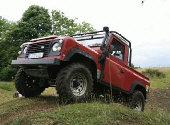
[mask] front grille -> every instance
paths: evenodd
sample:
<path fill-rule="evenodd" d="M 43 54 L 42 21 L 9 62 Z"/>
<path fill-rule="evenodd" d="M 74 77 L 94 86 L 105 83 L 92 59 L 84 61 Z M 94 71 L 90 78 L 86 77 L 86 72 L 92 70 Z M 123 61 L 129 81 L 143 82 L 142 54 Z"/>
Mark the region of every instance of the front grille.
<path fill-rule="evenodd" d="M 47 41 L 45 42 L 41 42 L 37 43 L 29 44 L 26 54 L 26 56 L 27 58 L 29 54 L 32 53 L 36 53 L 43 52 L 44 53 L 44 57 L 47 56 L 48 56 L 50 49 L 50 45 L 51 41 Z"/>

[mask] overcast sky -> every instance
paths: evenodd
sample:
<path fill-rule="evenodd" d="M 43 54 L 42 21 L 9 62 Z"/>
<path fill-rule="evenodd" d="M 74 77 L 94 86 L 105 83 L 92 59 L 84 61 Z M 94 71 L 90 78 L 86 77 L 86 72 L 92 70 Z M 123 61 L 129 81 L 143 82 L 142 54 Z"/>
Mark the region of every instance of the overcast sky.
<path fill-rule="evenodd" d="M 79 22 L 85 21 L 91 24 L 96 30 L 101 30 L 103 26 L 109 26 L 110 30 L 115 30 L 119 32 L 132 42 L 132 46 L 133 52 L 132 61 L 136 66 L 147 67 L 170 67 L 170 0 L 144 0 L 144 4 L 140 4 L 142 0 L 0 0 L 0 15 L 8 20 L 13 21 L 17 21 L 21 18 L 24 11 L 31 5 L 38 5 L 42 6 L 46 8 L 50 11 L 54 9 L 59 10 L 65 13 L 65 15 L 71 18 L 78 18 Z"/>

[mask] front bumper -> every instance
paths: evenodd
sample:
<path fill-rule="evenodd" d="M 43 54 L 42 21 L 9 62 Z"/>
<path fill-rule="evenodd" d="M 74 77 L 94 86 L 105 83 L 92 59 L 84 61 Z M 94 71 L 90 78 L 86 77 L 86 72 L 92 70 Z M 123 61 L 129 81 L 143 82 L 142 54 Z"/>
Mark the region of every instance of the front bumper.
<path fill-rule="evenodd" d="M 51 58 L 53 59 L 22 59 L 12 60 L 12 61 L 11 65 L 13 66 L 24 65 L 22 66 L 27 65 L 59 65 L 60 64 L 60 60 L 55 58 Z"/>

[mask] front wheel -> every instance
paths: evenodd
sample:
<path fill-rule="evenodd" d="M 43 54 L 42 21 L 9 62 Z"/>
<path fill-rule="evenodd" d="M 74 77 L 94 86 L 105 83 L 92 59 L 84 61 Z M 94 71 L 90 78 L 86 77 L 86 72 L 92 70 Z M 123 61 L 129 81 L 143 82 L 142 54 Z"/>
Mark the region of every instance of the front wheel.
<path fill-rule="evenodd" d="M 78 63 L 74 63 L 67 66 L 63 69 L 62 68 L 58 75 L 56 81 L 56 85 L 57 93 L 59 94 L 59 98 L 63 100 L 68 102 L 72 101 L 76 101 L 79 102 L 85 100 L 90 94 L 92 90 L 93 86 L 93 82 L 92 75 L 90 71 L 85 65 Z"/>
<path fill-rule="evenodd" d="M 143 93 L 140 91 L 134 91 L 134 92 L 131 97 L 130 100 L 130 107 L 135 110 L 138 111 L 144 111 L 144 105 L 145 101 Z"/>
<path fill-rule="evenodd" d="M 40 79 L 38 78 L 36 78 L 29 76 L 25 73 L 23 68 L 20 68 L 17 73 L 15 77 L 15 86 L 18 92 L 22 95 L 26 97 L 33 97 L 41 94 L 45 89 L 45 87 L 43 87 L 39 86 Z"/>

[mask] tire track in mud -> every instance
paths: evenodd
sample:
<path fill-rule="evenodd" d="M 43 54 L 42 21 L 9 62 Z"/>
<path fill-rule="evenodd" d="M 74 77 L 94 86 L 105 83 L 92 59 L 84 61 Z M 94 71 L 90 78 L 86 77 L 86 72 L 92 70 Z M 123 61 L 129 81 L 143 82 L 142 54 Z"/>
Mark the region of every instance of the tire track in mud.
<path fill-rule="evenodd" d="M 170 83 L 166 89 L 161 89 L 159 88 L 155 89 L 151 89 L 148 99 L 147 104 L 151 110 L 152 111 L 156 112 L 160 110 L 170 113 Z"/>
<path fill-rule="evenodd" d="M 58 101 L 56 101 L 56 97 L 54 97 L 54 98 L 50 96 L 51 97 L 47 96 L 41 96 L 37 98 L 36 97 L 35 102 L 34 102 L 29 105 L 25 105 L 18 107 L 14 109 L 11 109 L 11 111 L 0 115 L 0 124 L 3 125 L 9 124 L 9 122 L 19 117 L 30 116 L 35 113 L 41 112 L 46 111 L 44 112 L 49 112 L 53 110 L 57 107 L 58 103 Z M 26 124 L 29 124 L 29 121 L 27 121 L 28 123 Z"/>

